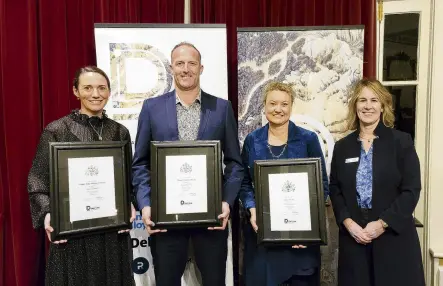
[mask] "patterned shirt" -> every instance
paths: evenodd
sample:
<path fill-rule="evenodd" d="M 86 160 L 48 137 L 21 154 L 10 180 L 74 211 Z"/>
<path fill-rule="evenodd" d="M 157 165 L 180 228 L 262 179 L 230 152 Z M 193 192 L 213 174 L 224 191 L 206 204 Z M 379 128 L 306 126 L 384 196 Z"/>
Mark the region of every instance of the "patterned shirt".
<path fill-rule="evenodd" d="M 195 140 L 197 139 L 200 122 L 201 106 L 201 90 L 198 96 L 194 102 L 191 105 L 187 106 L 184 104 L 176 93 L 176 105 L 177 119 L 179 135 L 179 141 Z"/>
<path fill-rule="evenodd" d="M 373 150 L 373 144 L 370 148 L 366 154 L 363 146 L 363 142 L 361 142 L 360 162 L 357 170 L 356 179 L 357 198 L 358 206 L 361 208 L 367 208 L 372 209 L 372 194 L 373 172 L 372 166 Z"/>

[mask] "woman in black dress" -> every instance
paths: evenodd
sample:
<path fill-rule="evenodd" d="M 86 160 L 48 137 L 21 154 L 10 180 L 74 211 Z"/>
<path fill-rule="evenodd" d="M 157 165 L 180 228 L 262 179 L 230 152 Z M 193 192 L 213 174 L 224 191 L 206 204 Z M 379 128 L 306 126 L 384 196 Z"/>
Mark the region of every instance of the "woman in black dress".
<path fill-rule="evenodd" d="M 49 142 L 58 142 L 119 141 L 131 140 L 128 129 L 107 117 L 103 108 L 107 103 L 110 93 L 110 81 L 106 74 L 97 67 L 90 66 L 79 69 L 75 76 L 73 84 L 73 92 L 81 103 L 81 108 L 73 111 L 68 115 L 52 122 L 43 130 L 34 160 L 28 178 L 28 187 L 33 227 L 36 229 L 44 227 L 50 241 L 50 234 L 53 230 L 50 223 L 49 172 Z M 112 233 L 106 233 L 69 240 L 53 241 L 50 245 L 49 255 L 46 270 L 46 285 L 67 286 L 81 285 L 88 286 L 121 285 L 135 285 L 130 265 L 132 258 L 132 251 L 130 245 L 130 236 L 128 230 Z M 131 223 L 135 216 L 135 211 L 132 205 L 132 212 Z"/>

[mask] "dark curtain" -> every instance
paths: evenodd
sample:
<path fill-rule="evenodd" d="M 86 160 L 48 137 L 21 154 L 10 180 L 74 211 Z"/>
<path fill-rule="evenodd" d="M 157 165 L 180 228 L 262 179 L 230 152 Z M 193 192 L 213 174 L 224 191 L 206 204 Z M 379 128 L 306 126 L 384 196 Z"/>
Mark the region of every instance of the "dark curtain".
<path fill-rule="evenodd" d="M 96 64 L 93 23 L 184 23 L 184 0 L 46 0 L 42 1 L 30 0 L 0 0 L 0 285 L 15 286 L 42 285 L 45 254 L 44 249 L 45 239 L 43 231 L 32 230 L 27 189 L 27 177 L 42 128 L 52 121 L 67 114 L 71 110 L 79 106 L 73 95 L 71 85 L 75 70 L 85 65 Z"/>
<path fill-rule="evenodd" d="M 228 68 L 228 74 L 229 96 L 236 113 L 238 108 L 237 77 L 237 27 L 267 27 L 290 26 L 314 26 L 365 25 L 364 66 L 364 77 L 375 77 L 376 73 L 376 0 L 370 0 L 244 0 L 191 0 L 191 23 L 223 23 L 227 24 Z M 336 285 L 337 246 L 338 242 L 336 225 L 331 207 L 327 207 L 326 214 L 329 226 L 329 243 L 327 247 L 322 249 L 322 285 Z M 242 248 L 240 228 L 240 217 L 237 204 L 232 214 L 233 235 L 234 277 L 235 285 L 242 285 L 241 272 L 242 262 Z"/>

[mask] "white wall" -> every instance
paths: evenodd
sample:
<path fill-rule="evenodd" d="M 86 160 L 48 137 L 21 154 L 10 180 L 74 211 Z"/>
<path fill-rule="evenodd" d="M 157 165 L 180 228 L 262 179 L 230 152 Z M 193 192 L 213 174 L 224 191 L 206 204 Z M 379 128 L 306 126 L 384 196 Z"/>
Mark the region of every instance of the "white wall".
<path fill-rule="evenodd" d="M 443 253 L 443 150 L 442 146 L 443 138 L 443 115 L 442 111 L 443 103 L 443 10 L 443 0 L 433 0 L 431 8 L 432 10 L 433 28 L 431 32 L 431 36 L 432 58 L 430 62 L 430 95 L 431 101 L 430 112 L 430 135 L 429 150 L 430 154 L 429 159 L 429 173 L 427 177 L 429 183 L 428 204 L 427 214 L 429 219 L 427 227 L 428 233 L 429 248 L 435 253 Z M 429 282 L 432 271 L 432 267 L 429 267 L 427 275 Z M 432 258 L 429 255 L 428 262 Z"/>

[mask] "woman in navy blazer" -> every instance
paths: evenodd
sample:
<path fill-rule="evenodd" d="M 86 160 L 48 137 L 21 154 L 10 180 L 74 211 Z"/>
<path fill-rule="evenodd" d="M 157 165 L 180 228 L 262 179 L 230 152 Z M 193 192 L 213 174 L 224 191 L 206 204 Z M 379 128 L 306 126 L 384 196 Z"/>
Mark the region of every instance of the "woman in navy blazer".
<path fill-rule="evenodd" d="M 316 134 L 312 132 L 297 126 L 289 120 L 295 96 L 291 85 L 277 82 L 273 82 L 266 87 L 263 100 L 266 118 L 270 123 L 248 134 L 244 142 L 242 156 L 243 164 L 246 170 L 239 195 L 242 203 L 250 217 L 249 222 L 244 225 L 245 248 L 244 257 L 244 272 L 246 285 L 262 286 L 274 286 L 286 283 L 297 286 L 309 286 L 320 285 L 320 246 L 314 246 L 306 247 L 302 245 L 286 246 L 267 248 L 256 243 L 257 239 L 256 234 L 258 228 L 256 222 L 256 213 L 253 183 L 253 169 L 255 160 L 263 160 L 297 158 L 321 158 L 325 199 L 328 192 L 328 181 L 323 154 Z"/>
<path fill-rule="evenodd" d="M 349 102 L 348 128 L 355 131 L 337 142 L 334 149 L 331 166 L 330 189 L 332 203 L 339 231 L 338 285 L 343 286 L 425 286 L 420 245 L 412 214 L 419 199 L 421 186 L 419 161 L 410 135 L 394 129 L 394 118 L 391 93 L 376 80 L 364 79 L 357 83 Z"/>

